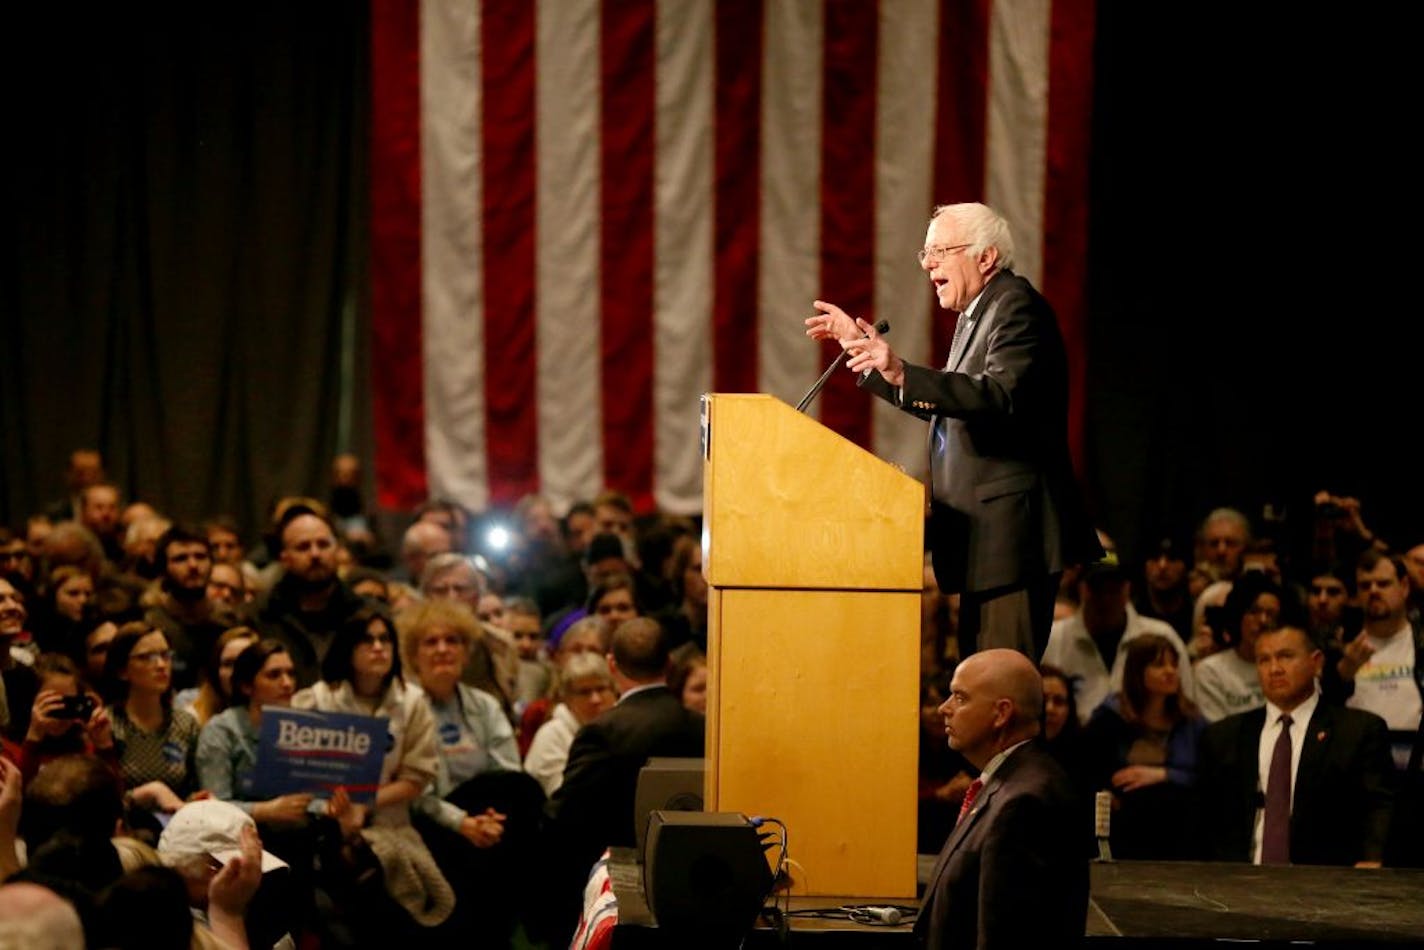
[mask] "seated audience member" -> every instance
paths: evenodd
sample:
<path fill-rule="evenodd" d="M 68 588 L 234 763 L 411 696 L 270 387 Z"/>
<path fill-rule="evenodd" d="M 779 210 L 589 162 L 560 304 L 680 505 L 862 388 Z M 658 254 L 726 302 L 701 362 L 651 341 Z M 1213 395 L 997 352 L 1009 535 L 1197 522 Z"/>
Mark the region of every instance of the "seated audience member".
<path fill-rule="evenodd" d="M 699 650 L 691 649 L 686 651 L 680 651 L 668 679 L 668 687 L 683 703 L 686 708 L 706 716 L 708 681 L 709 673 L 705 655 Z"/>
<path fill-rule="evenodd" d="M 1408 762 L 1424 706 L 1424 665 L 1420 663 L 1424 648 L 1424 630 L 1414 630 L 1407 617 L 1409 588 L 1408 573 L 1401 559 L 1369 549 L 1359 556 L 1356 568 L 1356 585 L 1364 615 L 1364 628 L 1344 648 L 1335 666 L 1347 706 L 1378 714 L 1389 726 L 1395 768 L 1403 770 Z"/>
<path fill-rule="evenodd" d="M 1337 564 L 1314 567 L 1310 572 L 1306 600 L 1308 619 L 1307 632 L 1327 655 L 1339 655 L 1347 642 L 1357 635 L 1363 621 L 1358 607 L 1351 607 L 1355 592 L 1353 571 Z"/>
<path fill-rule="evenodd" d="M 258 628 L 264 637 L 275 637 L 286 645 L 296 667 L 299 687 L 311 684 L 315 679 L 337 629 L 367 603 L 340 581 L 337 571 L 337 538 L 321 507 L 294 502 L 284 507 L 275 527 L 275 537 L 281 549 L 277 560 L 282 574 L 258 608 Z"/>
<path fill-rule="evenodd" d="M 375 569 L 363 567 L 355 567 L 347 570 L 344 575 L 344 580 L 353 592 L 359 596 L 391 606 L 391 596 L 390 584 L 385 575 Z"/>
<path fill-rule="evenodd" d="M 238 566 L 224 563 L 212 563 L 206 590 L 206 596 L 216 610 L 232 618 L 245 617 L 247 613 L 247 605 L 253 600 L 253 593 L 243 572 Z"/>
<path fill-rule="evenodd" d="M 1204 518 L 1199 527 L 1196 540 L 1195 566 L 1204 567 L 1215 580 L 1234 580 L 1241 572 L 1243 554 L 1252 540 L 1252 530 L 1250 520 L 1241 512 L 1232 508 L 1224 507 L 1215 509 Z"/>
<path fill-rule="evenodd" d="M 232 705 L 209 720 L 200 733 L 196 757 L 200 783 L 215 799 L 229 803 L 254 818 L 268 849 L 282 858 L 290 867 L 290 893 L 300 907 L 311 908 L 316 883 L 313 868 L 319 836 L 329 830 L 317 817 L 326 815 L 325 805 L 313 805 L 313 794 L 291 793 L 264 799 L 258 797 L 252 783 L 258 761 L 264 707 L 289 707 L 295 690 L 294 666 L 284 646 L 277 640 L 245 641 L 231 672 Z"/>
<path fill-rule="evenodd" d="M 29 728 L 17 758 L 25 782 L 31 780 L 43 763 L 63 755 L 96 755 L 118 773 L 119 763 L 108 715 L 98 697 L 84 692 L 77 668 L 71 659 L 63 654 L 45 653 L 36 662 L 35 671 L 39 678 L 39 690 L 32 708 Z"/>
<path fill-rule="evenodd" d="M 1192 637 L 1188 644 L 1188 653 L 1194 662 L 1199 662 L 1222 649 L 1225 642 L 1217 631 L 1222 625 L 1222 616 L 1226 599 L 1233 585 L 1232 581 L 1211 581 L 1194 600 L 1192 623 Z"/>
<path fill-rule="evenodd" d="M 547 795 L 551 796 L 562 782 L 569 751 L 578 730 L 616 702 L 617 695 L 606 657 L 598 652 L 578 652 L 568 656 L 556 674 L 554 695 L 558 701 L 547 720 L 539 727 L 530 745 L 524 764 L 525 771 L 538 781 Z"/>
<path fill-rule="evenodd" d="M 1187 562 L 1191 553 L 1185 544 L 1169 535 L 1157 540 L 1142 563 L 1142 588 L 1134 595 L 1134 606 L 1140 615 L 1168 623 L 1185 643 L 1192 638 L 1191 624 L 1193 609 L 1193 599 L 1189 591 Z"/>
<path fill-rule="evenodd" d="M 156 560 L 160 581 L 156 599 L 145 612 L 145 620 L 165 633 L 175 654 L 173 675 L 175 688 L 186 689 L 197 684 L 202 664 L 208 660 L 213 643 L 232 622 L 232 617 L 208 599 L 207 590 L 213 563 L 206 535 L 196 528 L 177 525 L 165 532 L 156 544 Z"/>
<path fill-rule="evenodd" d="M 1112 790 L 1111 845 L 1114 857 L 1170 860 L 1194 858 L 1199 852 L 1195 790 L 1198 742 L 1204 723 L 1181 690 L 1179 644 L 1155 633 L 1135 638 L 1126 645 L 1122 687 L 1094 711 L 1083 736 L 1087 775 L 1093 790 Z"/>
<path fill-rule="evenodd" d="M 0 948 L 7 950 L 72 950 L 85 946 L 85 935 L 79 915 L 72 904 L 48 888 L 30 882 L 17 882 L 9 884 L 0 884 Z"/>
<path fill-rule="evenodd" d="M 1269 576 L 1259 571 L 1245 571 L 1233 585 L 1223 606 L 1219 639 L 1224 647 L 1199 662 L 1195 669 L 1198 705 L 1203 716 L 1209 723 L 1258 707 L 1265 702 L 1254 659 L 1254 647 L 1258 634 L 1278 627 L 1285 607 L 1285 599 L 1281 589 Z"/>
<path fill-rule="evenodd" d="M 597 616 L 613 628 L 624 621 L 639 616 L 641 612 L 637 602 L 634 578 L 629 574 L 609 575 L 592 586 L 585 608 L 588 616 Z"/>
<path fill-rule="evenodd" d="M 1041 664 L 1039 668 L 1043 684 L 1044 704 L 1044 723 L 1041 735 L 1044 747 L 1058 762 L 1080 791 L 1087 791 L 1084 776 L 1083 726 L 1076 708 L 1071 681 L 1067 674 L 1053 665 Z"/>
<path fill-rule="evenodd" d="M 28 731 L 30 714 L 38 688 L 38 678 L 29 662 L 29 652 L 17 649 L 15 645 L 24 634 L 28 613 L 21 593 L 7 580 L 0 578 L 0 738 L 20 743 Z"/>
<path fill-rule="evenodd" d="M 400 565 L 399 570 L 401 578 L 418 583 L 423 576 L 428 561 L 441 554 L 458 553 L 458 549 L 449 531 L 440 525 L 429 521 L 416 520 L 404 532 L 400 547 Z"/>
<path fill-rule="evenodd" d="M 395 627 L 382 609 L 365 605 L 339 627 L 322 663 L 322 680 L 293 696 L 293 707 L 387 718 L 390 737 L 373 805 L 350 802 L 344 794 L 333 795 L 328 811 L 349 839 L 364 840 L 377 857 L 385 875 L 387 902 L 362 901 L 345 909 L 354 914 L 355 933 L 380 936 L 385 941 L 418 936 L 422 929 L 441 925 L 453 910 L 454 895 L 426 846 L 410 824 L 411 804 L 437 776 L 438 758 L 435 720 L 423 695 L 403 683 Z"/>
<path fill-rule="evenodd" d="M 104 691 L 109 703 L 109 715 L 119 755 L 122 776 L 135 804 L 149 812 L 173 813 L 197 787 L 194 757 L 199 726 L 192 714 L 173 708 L 172 653 L 166 635 L 140 620 L 122 626 L 111 643 L 106 661 Z M 130 812 L 130 822 L 141 819 L 143 812 Z"/>
<path fill-rule="evenodd" d="M 102 686 L 104 678 L 104 671 L 109 647 L 118 630 L 118 625 L 113 619 L 102 618 L 94 620 L 83 632 L 81 642 L 71 656 L 80 667 L 85 684 L 96 689 Z"/>
<path fill-rule="evenodd" d="M 184 889 L 185 907 L 190 907 L 198 928 L 211 934 L 221 946 L 294 947 L 290 934 L 296 909 L 286 888 L 287 864 L 265 849 L 252 817 L 230 804 L 216 799 L 188 803 L 174 815 L 159 840 L 157 850 L 164 867 L 177 871 Z"/>
<path fill-rule="evenodd" d="M 634 846 L 633 807 L 638 774 L 651 756 L 702 757 L 705 746 L 705 718 L 686 709 L 665 685 L 670 659 L 660 626 L 648 618 L 636 618 L 622 622 L 613 632 L 609 663 L 621 696 L 617 704 L 580 729 L 571 748 L 563 782 L 549 802 L 550 835 L 560 853 L 551 869 L 550 916 L 554 944 L 568 937 L 577 918 L 583 886 L 595 861 L 607 846 Z"/>
<path fill-rule="evenodd" d="M 635 568 L 625 551 L 623 540 L 615 533 L 601 533 L 593 535 L 583 553 L 582 568 L 588 594 L 581 603 L 572 604 L 552 613 L 546 613 L 544 622 L 548 632 L 548 644 L 550 649 L 557 649 L 562 634 L 573 620 L 592 613 L 588 606 L 598 587 L 606 580 L 616 575 L 625 575 L 631 578 Z"/>
<path fill-rule="evenodd" d="M 199 675 L 199 686 L 175 695 L 174 706 L 190 711 L 202 727 L 214 716 L 234 703 L 235 698 L 231 690 L 231 677 L 236 660 L 245 648 L 259 639 L 257 631 L 244 625 L 226 629 L 212 645 L 204 666 Z"/>
<path fill-rule="evenodd" d="M 415 824 L 457 893 L 456 914 L 449 926 L 452 938 L 503 945 L 511 939 L 532 867 L 529 863 L 545 795 L 536 782 L 522 772 L 511 726 L 495 697 L 460 682 L 471 644 L 479 635 L 479 627 L 462 606 L 448 601 L 429 601 L 400 616 L 401 651 L 407 667 L 428 702 L 436 723 L 438 767 L 433 789 L 414 801 Z"/>
<path fill-rule="evenodd" d="M 90 928 L 92 941 L 109 950 L 184 950 L 214 945 L 205 942 L 198 934 L 194 916 L 189 907 L 187 886 L 183 876 L 175 869 L 159 866 L 145 866 L 126 872 L 97 895 L 94 926 Z M 247 946 L 244 931 L 240 943 L 224 942 L 216 946 Z"/>
<path fill-rule="evenodd" d="M 514 597 L 505 601 L 505 625 L 514 643 L 519 662 L 514 709 L 517 717 L 522 715 L 527 705 L 548 693 L 554 667 L 543 652 L 544 640 L 539 609 L 533 600 L 525 597 Z"/>
<path fill-rule="evenodd" d="M 80 627 L 93 617 L 96 588 L 94 577 L 82 567 L 64 564 L 50 571 L 45 588 L 45 595 L 35 616 L 32 633 L 40 650 L 52 652 L 69 652 L 78 638 Z"/>
<path fill-rule="evenodd" d="M 668 569 L 669 588 L 674 599 L 672 605 L 658 612 L 656 618 L 668 632 L 670 646 L 675 649 L 686 643 L 694 644 L 699 651 L 705 652 L 707 648 L 707 622 L 708 586 L 702 571 L 702 549 L 699 539 L 689 536 L 680 536 L 674 543 Z"/>
<path fill-rule="evenodd" d="M 1150 633 L 1165 638 L 1177 649 L 1182 692 L 1189 698 L 1194 695 L 1192 675 L 1185 646 L 1169 624 L 1140 616 L 1130 603 L 1130 584 L 1126 573 L 1117 561 L 1109 557 L 1086 566 L 1079 584 L 1080 606 L 1075 614 L 1054 623 L 1041 662 L 1060 668 L 1072 678 L 1077 708 L 1085 720 L 1106 697 L 1122 688 L 1125 649 L 1135 639 Z"/>
<path fill-rule="evenodd" d="M 606 655 L 611 631 L 607 624 L 598 617 L 583 617 L 573 623 L 562 638 L 552 657 L 555 673 L 551 687 L 551 693 L 558 691 L 561 671 L 571 657 L 580 653 L 592 652 L 601 657 Z M 548 720 L 557 700 L 552 694 L 528 704 L 520 721 L 518 742 L 522 755 L 527 757 L 530 746 L 537 731 Z"/>
<path fill-rule="evenodd" d="M 200 733 L 195 760 L 201 785 L 216 799 L 229 802 L 251 815 L 259 825 L 298 828 L 305 824 L 308 809 L 313 797 L 309 794 L 292 794 L 259 801 L 251 792 L 258 755 L 263 706 L 290 707 L 296 686 L 293 664 L 285 646 L 275 639 L 237 641 L 242 647 L 230 673 L 233 703 L 208 721 Z"/>
<path fill-rule="evenodd" d="M 1409 620 L 1411 585 L 1405 559 L 1368 549 L 1357 560 L 1355 578 L 1360 606 L 1363 612 L 1363 629 L 1344 647 L 1325 681 L 1331 694 L 1344 694 L 1347 707 L 1377 713 L 1388 726 L 1393 762 L 1400 785 L 1385 860 L 1395 866 L 1424 866 L 1424 741 L 1421 713 L 1424 709 L 1424 628 L 1416 628 Z"/>
<path fill-rule="evenodd" d="M 922 674 L 920 684 L 920 726 L 918 750 L 917 854 L 938 854 L 955 824 L 965 794 L 973 780 L 971 767 L 959 752 L 951 748 L 946 741 L 945 724 L 940 708 L 950 694 L 953 668 L 939 673 Z"/>
<path fill-rule="evenodd" d="M 1322 652 L 1300 628 L 1286 626 L 1257 635 L 1255 661 L 1266 702 L 1264 707 L 1237 714 L 1211 725 L 1202 736 L 1200 759 L 1202 799 L 1212 857 L 1221 860 L 1271 864 L 1378 865 L 1384 855 L 1391 803 L 1389 750 L 1385 724 L 1377 715 L 1327 704 L 1317 693 L 1316 682 L 1324 664 Z"/>
<path fill-rule="evenodd" d="M 480 623 L 480 636 L 470 647 L 470 658 L 463 675 L 463 682 L 482 690 L 499 700 L 507 716 L 511 716 L 516 695 L 518 678 L 518 658 L 512 639 L 502 627 Z M 463 604 L 476 618 L 481 598 L 486 590 L 486 579 L 471 559 L 462 554 L 446 553 L 432 556 L 420 580 L 423 593 L 429 599 L 443 599 Z"/>
<path fill-rule="evenodd" d="M 117 774 L 96 757 L 70 754 L 44 763 L 31 781 L 24 785 L 19 827 L 25 845 L 27 864 L 23 875 L 31 881 L 57 887 L 66 896 L 92 896 L 122 873 L 119 857 L 110 840 L 120 826 L 123 810 L 123 790 Z M 4 801 L 19 795 L 21 780 L 15 765 L 0 765 L 6 771 L 4 785 L 0 792 L 0 812 L 5 811 Z M 87 907 L 80 907 L 81 915 L 86 915 Z"/>

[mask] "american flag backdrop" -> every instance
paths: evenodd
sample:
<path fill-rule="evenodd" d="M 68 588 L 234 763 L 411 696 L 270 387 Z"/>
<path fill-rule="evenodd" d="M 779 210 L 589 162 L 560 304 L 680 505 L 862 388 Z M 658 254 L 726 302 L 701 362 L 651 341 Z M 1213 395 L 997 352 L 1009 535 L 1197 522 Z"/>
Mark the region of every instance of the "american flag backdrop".
<path fill-rule="evenodd" d="M 627 491 L 641 510 L 701 511 L 699 396 L 705 392 L 766 392 L 795 405 L 838 351 L 806 339 L 802 322 L 819 296 L 869 320 L 889 319 L 896 350 L 917 363 L 942 363 L 953 331 L 952 316 L 938 312 L 915 258 L 933 204 L 982 199 L 1008 216 L 1017 240 L 1017 269 L 1046 293 L 1064 327 L 1073 368 L 1073 435 L 1080 449 L 1094 3 L 1088 0 L 372 0 L 371 286 L 376 477 L 381 504 L 398 509 L 441 495 L 479 510 L 539 491 L 561 508 L 607 486 Z M 810 410 L 844 436 L 917 474 L 925 468 L 924 425 L 859 391 L 842 370 Z"/>

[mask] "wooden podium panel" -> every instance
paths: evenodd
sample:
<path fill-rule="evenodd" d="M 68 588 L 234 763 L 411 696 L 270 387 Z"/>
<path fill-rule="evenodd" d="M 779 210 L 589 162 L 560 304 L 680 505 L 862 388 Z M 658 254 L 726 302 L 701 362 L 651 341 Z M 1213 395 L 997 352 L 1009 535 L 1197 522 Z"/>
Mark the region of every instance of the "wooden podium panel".
<path fill-rule="evenodd" d="M 923 571 L 924 488 L 919 482 L 770 396 L 714 394 L 704 398 L 704 567 L 709 583 L 709 680 L 706 809 L 777 818 L 787 825 L 798 894 L 909 899 L 915 894 L 916 792 L 918 741 L 919 610 Z"/>
<path fill-rule="evenodd" d="M 918 592 L 728 590 L 715 593 L 721 628 L 736 634 L 715 639 L 711 693 L 717 697 L 709 741 L 707 809 L 778 818 L 787 825 L 791 855 L 805 870 L 795 872 L 797 894 L 854 894 L 878 898 L 913 898 L 916 888 L 916 797 L 918 736 Z"/>
<path fill-rule="evenodd" d="M 922 483 L 769 395 L 709 395 L 710 455 L 704 477 L 704 528 L 713 542 L 703 553 L 709 585 L 725 587 L 904 589 L 910 576 L 917 591 L 922 583 L 923 557 L 921 544 L 925 499 Z"/>

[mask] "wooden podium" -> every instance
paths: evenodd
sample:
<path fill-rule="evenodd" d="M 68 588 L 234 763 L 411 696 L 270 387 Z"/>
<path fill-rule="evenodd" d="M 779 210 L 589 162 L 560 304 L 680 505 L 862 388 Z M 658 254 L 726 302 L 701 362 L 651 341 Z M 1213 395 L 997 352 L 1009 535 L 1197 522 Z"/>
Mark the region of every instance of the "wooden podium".
<path fill-rule="evenodd" d="M 916 893 L 916 847 L 919 635 L 924 489 L 919 482 L 778 400 L 764 395 L 709 394 L 703 399 L 704 495 L 704 568 L 709 584 L 709 697 L 705 809 L 779 818 L 787 828 L 797 894 L 911 899 Z"/>

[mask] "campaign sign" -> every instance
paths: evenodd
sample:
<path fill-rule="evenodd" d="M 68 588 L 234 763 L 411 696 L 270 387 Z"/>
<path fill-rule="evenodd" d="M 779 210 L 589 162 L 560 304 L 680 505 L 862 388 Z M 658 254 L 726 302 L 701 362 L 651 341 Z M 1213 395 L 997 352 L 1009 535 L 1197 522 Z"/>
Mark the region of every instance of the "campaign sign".
<path fill-rule="evenodd" d="M 303 792 L 326 798 L 339 786 L 344 786 L 353 802 L 373 803 L 388 745 L 388 718 L 270 706 L 263 706 L 257 760 L 253 775 L 253 796 L 262 799 Z"/>

